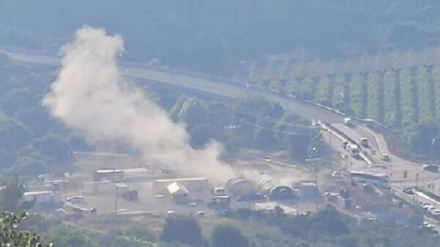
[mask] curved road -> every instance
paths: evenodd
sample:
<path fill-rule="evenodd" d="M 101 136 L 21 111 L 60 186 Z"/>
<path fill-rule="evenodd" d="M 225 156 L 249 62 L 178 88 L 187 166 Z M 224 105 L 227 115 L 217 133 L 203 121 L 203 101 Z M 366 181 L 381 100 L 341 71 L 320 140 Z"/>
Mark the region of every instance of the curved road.
<path fill-rule="evenodd" d="M 348 128 L 341 124 L 343 117 L 335 113 L 303 102 L 290 97 L 284 97 L 268 92 L 263 92 L 245 87 L 245 82 L 242 87 L 236 83 L 220 81 L 172 72 L 155 70 L 143 67 L 144 65 L 130 63 L 130 66 L 123 66 L 122 70 L 125 75 L 132 78 L 153 81 L 183 87 L 202 92 L 217 95 L 228 98 L 242 98 L 248 95 L 261 95 L 272 101 L 278 102 L 286 109 L 296 113 L 306 119 L 315 120 L 321 119 L 331 123 L 336 123 L 336 127 L 340 128 L 350 136 L 357 140 L 360 136 L 369 138 L 374 148 L 385 153 L 388 149 L 382 136 L 377 134 L 363 126 L 357 126 L 354 128 Z M 433 179 L 433 175 L 422 170 L 420 165 L 418 166 L 411 162 L 390 154 L 391 163 L 380 160 L 378 151 L 377 155 L 372 156 L 377 165 L 383 168 L 376 168 L 377 171 L 384 171 L 383 167 L 390 168 L 391 178 L 396 181 L 402 180 L 402 175 L 405 170 L 408 170 L 408 180 L 414 181 L 417 173 L 420 182 Z M 52 56 L 33 55 L 20 53 L 4 52 L 10 59 L 19 62 L 32 63 L 52 66 L 56 67 L 60 67 L 60 59 Z M 337 141 L 333 143 L 335 150 L 340 150 L 340 145 Z"/>
<path fill-rule="evenodd" d="M 304 118 L 312 120 L 316 120 L 320 119 L 325 120 L 331 123 L 342 121 L 342 117 L 336 114 L 323 109 L 319 108 L 313 106 L 288 97 L 284 97 L 251 89 L 245 87 L 245 83 L 241 86 L 231 83 L 227 83 L 215 81 L 214 80 L 179 74 L 143 68 L 139 66 L 124 66 L 122 69 L 124 75 L 134 78 L 148 80 L 184 87 L 203 92 L 217 95 L 229 98 L 240 98 L 245 97 L 250 94 L 255 95 L 262 95 L 269 100 L 278 102 L 288 110 L 295 112 Z M 20 62 L 33 63 L 60 67 L 60 60 L 56 57 L 5 52 L 6 55 L 12 60 Z"/>

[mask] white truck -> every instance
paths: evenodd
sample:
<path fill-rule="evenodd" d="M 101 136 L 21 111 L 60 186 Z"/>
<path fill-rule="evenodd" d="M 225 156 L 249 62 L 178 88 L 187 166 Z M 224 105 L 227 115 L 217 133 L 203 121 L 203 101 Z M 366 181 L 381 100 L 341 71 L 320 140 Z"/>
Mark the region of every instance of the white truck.
<path fill-rule="evenodd" d="M 355 144 L 348 144 L 346 147 L 347 150 L 350 155 L 351 156 L 355 158 L 358 158 L 360 154 L 360 152 L 359 147 Z"/>
<path fill-rule="evenodd" d="M 344 117 L 343 122 L 346 126 L 352 126 L 353 122 L 351 118 L 345 118 Z"/>

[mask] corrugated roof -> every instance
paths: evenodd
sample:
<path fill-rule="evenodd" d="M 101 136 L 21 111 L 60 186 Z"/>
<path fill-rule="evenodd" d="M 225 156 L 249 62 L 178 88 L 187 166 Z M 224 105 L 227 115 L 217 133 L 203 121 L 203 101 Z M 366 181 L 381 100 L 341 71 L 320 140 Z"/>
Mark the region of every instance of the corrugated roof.
<path fill-rule="evenodd" d="M 173 182 L 194 182 L 192 181 L 199 182 L 206 182 L 207 180 L 207 178 L 201 177 L 197 178 L 183 178 L 165 179 L 160 179 L 156 180 L 156 183 L 161 183 L 168 182 L 172 183 Z"/>

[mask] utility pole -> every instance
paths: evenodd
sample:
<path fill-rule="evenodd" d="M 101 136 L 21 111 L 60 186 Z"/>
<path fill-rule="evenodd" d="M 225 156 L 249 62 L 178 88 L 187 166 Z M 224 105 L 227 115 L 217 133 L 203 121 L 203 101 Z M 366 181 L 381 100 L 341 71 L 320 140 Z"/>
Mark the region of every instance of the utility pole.
<path fill-rule="evenodd" d="M 311 169 L 310 169 L 314 176 L 314 181 L 316 190 L 319 196 L 318 181 L 318 161 L 322 160 L 321 158 L 317 157 L 316 156 L 317 147 L 313 147 L 311 151 L 312 151 L 312 155 L 310 155 L 310 158 L 306 158 L 305 161 L 311 164 Z M 318 196 L 315 201 L 315 208 L 317 211 L 319 207 L 318 202 Z"/>
<path fill-rule="evenodd" d="M 315 183 L 317 194 L 318 194 L 315 200 L 315 209 L 317 212 L 319 207 L 318 202 L 319 191 L 318 186 L 318 173 L 317 164 L 317 160 L 314 161 L 315 167 L 314 166 L 315 174 Z"/>
<path fill-rule="evenodd" d="M 115 183 L 115 210 L 114 208 L 115 215 L 117 215 L 118 199 L 118 187 Z"/>
<path fill-rule="evenodd" d="M 328 128 L 327 131 L 329 134 L 329 145 L 332 150 L 332 135 L 330 131 L 329 130 Z"/>

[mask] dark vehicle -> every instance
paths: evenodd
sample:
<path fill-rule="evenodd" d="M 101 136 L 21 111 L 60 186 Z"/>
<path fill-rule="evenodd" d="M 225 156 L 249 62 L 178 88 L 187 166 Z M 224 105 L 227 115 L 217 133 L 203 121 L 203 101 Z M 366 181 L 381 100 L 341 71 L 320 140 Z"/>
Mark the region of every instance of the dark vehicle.
<path fill-rule="evenodd" d="M 361 138 L 359 141 L 361 146 L 365 147 L 366 148 L 370 147 L 369 146 L 369 143 L 367 138 Z"/>
<path fill-rule="evenodd" d="M 388 154 L 382 154 L 382 160 L 385 161 L 389 162 L 390 160 L 390 158 Z"/>
<path fill-rule="evenodd" d="M 414 189 L 411 187 L 407 187 L 403 188 L 402 192 L 409 195 L 413 195 L 414 193 Z"/>

